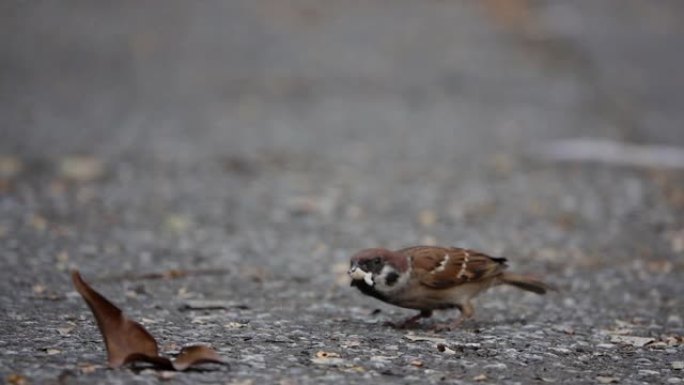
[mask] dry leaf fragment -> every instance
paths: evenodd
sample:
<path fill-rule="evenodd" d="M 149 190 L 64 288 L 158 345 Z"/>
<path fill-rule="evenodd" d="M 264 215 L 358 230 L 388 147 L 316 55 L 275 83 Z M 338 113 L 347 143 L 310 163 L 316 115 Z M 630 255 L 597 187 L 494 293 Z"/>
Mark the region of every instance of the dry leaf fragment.
<path fill-rule="evenodd" d="M 448 343 L 447 342 L 445 338 L 433 337 L 425 336 L 421 336 L 410 333 L 406 335 L 403 337 L 413 342 L 422 341 L 426 341 L 444 344 Z"/>
<path fill-rule="evenodd" d="M 82 374 L 88 374 L 93 373 L 99 368 L 101 368 L 101 366 L 89 363 L 79 363 L 78 366 L 79 369 Z"/>
<path fill-rule="evenodd" d="M 215 350 L 207 346 L 201 345 L 192 345 L 194 346 L 183 347 L 173 363 L 174 370 L 183 371 L 194 365 L 205 363 L 223 363 L 222 359 Z"/>
<path fill-rule="evenodd" d="M 620 343 L 634 346 L 638 347 L 642 347 L 655 341 L 653 338 L 633 336 L 617 335 L 612 335 L 610 341 L 614 343 Z"/>
<path fill-rule="evenodd" d="M 231 321 L 233 322 L 229 322 L 223 325 L 225 329 L 239 329 L 247 327 L 249 322 L 237 322 Z"/>
<path fill-rule="evenodd" d="M 69 323 L 68 325 L 61 327 L 57 328 L 56 330 L 60 336 L 67 336 L 75 329 L 75 325 L 73 323 Z"/>
<path fill-rule="evenodd" d="M 33 293 L 37 295 L 42 295 L 47 289 L 44 285 L 40 284 L 34 284 L 32 288 Z"/>
<path fill-rule="evenodd" d="M 684 344 L 684 336 L 669 336 L 665 337 L 662 337 L 661 340 L 667 344 L 669 346 L 675 346 Z"/>
<path fill-rule="evenodd" d="M 13 385 L 24 385 L 28 383 L 26 378 L 24 376 L 14 373 L 15 374 L 10 374 L 6 379 L 7 383 Z"/>
<path fill-rule="evenodd" d="M 319 351 L 316 353 L 316 357 L 319 358 L 331 358 L 340 357 L 338 353 L 332 352 Z"/>
<path fill-rule="evenodd" d="M 318 351 L 315 356 L 315 358 L 312 358 L 311 361 L 316 364 L 334 366 L 343 364 L 346 360 L 342 359 L 338 353 L 332 352 Z"/>
<path fill-rule="evenodd" d="M 72 274 L 72 280 L 76 289 L 85 300 L 95 317 L 106 346 L 108 357 L 108 365 L 112 368 L 117 368 L 131 362 L 147 362 L 159 369 L 182 371 L 194 365 L 208 362 L 217 363 L 224 363 L 215 351 L 208 347 L 199 345 L 186 347 L 182 349 L 175 361 L 159 356 L 157 342 L 142 325 L 130 319 L 117 307 L 83 281 L 78 271 L 74 270 Z"/>
<path fill-rule="evenodd" d="M 77 271 L 72 271 L 72 280 L 76 289 L 86 302 L 95 316 L 98 326 L 103 336 L 108 354 L 108 363 L 110 367 L 116 368 L 133 361 L 129 358 L 133 355 L 141 355 L 153 357 L 158 356 L 158 348 L 155 340 L 140 324 L 130 319 L 118 308 L 84 282 Z"/>

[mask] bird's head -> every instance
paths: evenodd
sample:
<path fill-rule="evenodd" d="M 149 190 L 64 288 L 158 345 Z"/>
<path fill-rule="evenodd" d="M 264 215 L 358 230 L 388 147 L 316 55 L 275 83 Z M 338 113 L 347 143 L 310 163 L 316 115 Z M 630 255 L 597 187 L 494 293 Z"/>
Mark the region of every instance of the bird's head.
<path fill-rule="evenodd" d="M 351 257 L 348 274 L 352 279 L 351 286 L 357 286 L 364 285 L 382 291 L 391 290 L 404 276 L 408 276 L 409 266 L 407 258 L 402 254 L 385 249 L 380 248 L 364 249 Z"/>

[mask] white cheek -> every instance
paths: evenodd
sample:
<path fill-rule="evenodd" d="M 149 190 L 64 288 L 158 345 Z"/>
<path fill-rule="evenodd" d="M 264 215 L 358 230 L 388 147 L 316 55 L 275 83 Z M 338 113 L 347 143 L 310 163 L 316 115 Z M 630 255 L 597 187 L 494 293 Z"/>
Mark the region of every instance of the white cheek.
<path fill-rule="evenodd" d="M 387 277 L 390 273 L 398 273 L 394 269 L 386 265 L 381 271 L 376 280 L 376 290 L 387 293 L 397 291 L 404 289 L 409 277 L 409 274 L 400 274 L 398 280 L 392 285 L 387 285 L 386 281 Z"/>

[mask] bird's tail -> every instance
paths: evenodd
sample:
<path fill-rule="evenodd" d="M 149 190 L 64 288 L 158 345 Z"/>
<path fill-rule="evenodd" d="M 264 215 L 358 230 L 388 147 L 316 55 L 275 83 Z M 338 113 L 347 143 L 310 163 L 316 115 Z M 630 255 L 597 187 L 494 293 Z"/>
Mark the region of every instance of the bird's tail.
<path fill-rule="evenodd" d="M 521 289 L 539 294 L 544 294 L 548 291 L 555 291 L 559 290 L 555 286 L 545 283 L 533 276 L 504 272 L 500 277 L 501 283 L 511 285 Z"/>

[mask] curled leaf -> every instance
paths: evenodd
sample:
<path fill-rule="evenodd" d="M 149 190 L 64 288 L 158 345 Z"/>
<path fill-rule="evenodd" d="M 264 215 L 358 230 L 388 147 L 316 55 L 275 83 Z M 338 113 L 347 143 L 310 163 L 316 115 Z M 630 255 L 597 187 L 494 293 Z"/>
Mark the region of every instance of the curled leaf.
<path fill-rule="evenodd" d="M 173 363 L 174 370 L 183 371 L 192 366 L 204 363 L 217 363 L 222 364 L 224 362 L 220 356 L 212 349 L 206 346 L 200 345 L 194 345 L 183 348 Z"/>
<path fill-rule="evenodd" d="M 78 292 L 82 296 L 94 315 L 99 329 L 105 342 L 108 358 L 108 365 L 112 368 L 117 368 L 129 363 L 138 362 L 145 362 L 151 364 L 158 369 L 183 371 L 192 366 L 203 363 L 224 363 L 220 356 L 211 348 L 199 345 L 192 346 L 182 349 L 176 360 L 172 361 L 168 358 L 160 356 L 157 342 L 145 328 L 135 321 L 130 319 L 117 307 L 83 281 L 78 271 L 74 270 L 71 275 L 74 286 Z"/>
<path fill-rule="evenodd" d="M 142 355 L 152 357 L 158 357 L 158 348 L 155 340 L 142 325 L 130 319 L 117 307 L 83 281 L 78 271 L 72 271 L 72 280 L 76 289 L 88 305 L 95 317 L 99 328 L 105 342 L 108 358 L 109 367 L 116 368 L 130 362 L 135 361 L 135 357 Z"/>

